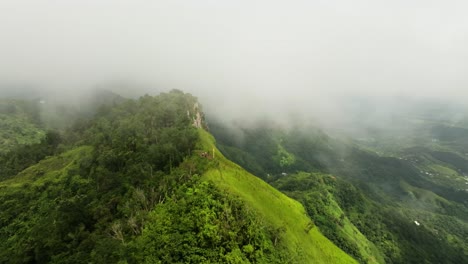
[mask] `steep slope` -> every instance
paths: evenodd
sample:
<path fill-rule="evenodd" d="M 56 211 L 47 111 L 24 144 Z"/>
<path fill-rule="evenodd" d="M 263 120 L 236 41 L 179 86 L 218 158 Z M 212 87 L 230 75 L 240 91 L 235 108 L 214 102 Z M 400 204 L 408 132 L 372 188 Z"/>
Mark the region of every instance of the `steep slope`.
<path fill-rule="evenodd" d="M 291 174 L 286 177 L 282 177 L 271 183 L 274 187 L 303 204 L 307 212 L 312 218 L 322 233 L 328 237 L 341 248 L 357 259 L 361 263 L 384 263 L 384 256 L 373 243 L 366 238 L 346 215 L 347 213 L 342 209 L 343 200 L 347 202 L 355 202 L 355 196 L 347 192 L 344 196 L 340 193 L 343 189 L 351 187 L 344 182 L 331 175 L 319 173 L 309 173 L 301 172 L 296 174 Z"/>
<path fill-rule="evenodd" d="M 84 211 L 85 206 L 90 200 L 91 193 L 88 193 L 90 180 L 74 174 L 79 168 L 79 161 L 91 155 L 91 147 L 80 147 L 66 153 L 46 159 L 20 173 L 14 178 L 0 182 L 0 263 L 27 263 L 36 262 L 43 263 L 48 261 L 54 250 L 63 251 L 69 245 L 75 245 L 73 235 L 87 236 L 84 226 L 92 220 Z M 66 240 L 56 240 L 60 237 Z"/>
<path fill-rule="evenodd" d="M 28 101 L 8 99 L 0 99 L 0 180 L 12 177 L 22 170 L 36 163 L 40 160 L 49 155 L 53 155 L 60 140 L 60 138 L 57 133 L 51 131 L 47 131 L 41 123 L 39 111 L 40 107 L 39 101 Z"/>
<path fill-rule="evenodd" d="M 215 167 L 210 169 L 203 174 L 203 179 L 213 181 L 217 187 L 242 198 L 248 206 L 257 211 L 267 221 L 284 232 L 282 238 L 290 251 L 295 253 L 292 263 L 356 263 L 356 261 L 350 257 L 321 234 L 307 215 L 303 206 L 298 202 L 289 198 L 260 179 L 247 172 L 241 167 L 228 160 L 216 149 L 214 138 L 203 130 L 199 130 L 203 148 L 208 153 L 214 152 L 214 159 Z"/>
<path fill-rule="evenodd" d="M 42 151 L 51 155 L 37 162 L 21 161 L 27 168 L 0 181 L 0 263 L 242 263 L 357 263 L 322 235 L 313 225 L 302 206 L 225 158 L 214 148 L 213 138 L 204 128 L 203 115 L 195 97 L 177 90 L 154 97 L 145 96 L 137 100 L 127 100 L 115 105 L 103 107 L 91 121 L 78 123 L 72 132 L 74 140 L 62 141 L 61 153 Z M 43 150 L 55 150 L 58 143 L 51 135 L 47 135 Z"/>
<path fill-rule="evenodd" d="M 289 196 L 300 201 L 307 209 L 309 215 L 315 222 L 324 235 L 349 254 L 354 256 L 361 261 L 381 262 L 383 256 L 384 262 L 399 263 L 419 263 L 423 260 L 429 263 L 463 263 L 468 261 L 468 244 L 465 238 L 468 233 L 468 194 L 465 174 L 466 158 L 456 149 L 452 149 L 445 143 L 423 133 L 411 135 L 415 138 L 407 145 L 415 147 L 400 149 L 395 143 L 399 135 L 378 141 L 382 146 L 362 140 L 342 140 L 328 136 L 321 132 L 303 127 L 283 129 L 272 122 L 251 127 L 236 127 L 230 129 L 219 124 L 210 124 L 220 147 L 226 156 L 281 190 Z M 335 177 L 337 181 L 328 181 L 328 183 L 308 186 L 308 182 Z M 346 229 L 351 230 L 353 225 L 365 238 L 352 236 Z M 457 144 L 466 143 L 459 133 L 467 133 L 457 129 Z M 302 177 L 304 171 L 312 176 Z"/>

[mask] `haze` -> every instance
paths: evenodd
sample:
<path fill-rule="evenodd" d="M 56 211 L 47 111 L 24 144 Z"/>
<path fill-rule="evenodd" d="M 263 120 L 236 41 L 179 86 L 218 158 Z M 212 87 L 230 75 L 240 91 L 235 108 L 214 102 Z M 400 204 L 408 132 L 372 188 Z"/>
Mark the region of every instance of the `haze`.
<path fill-rule="evenodd" d="M 209 111 L 232 117 L 245 116 L 255 113 L 314 112 L 332 119 L 342 117 L 344 109 L 339 107 L 341 98 L 363 97 L 387 101 L 396 98 L 441 98 L 460 103 L 468 98 L 468 21 L 466 1 L 210 1 L 118 1 L 114 0 L 98 1 L 44 1 L 2 0 L 0 4 L 0 83 L 25 83 L 70 94 L 111 81 L 140 82 L 139 89 L 127 87 L 118 91 L 127 95 L 135 95 L 145 92 L 156 92 L 175 88 L 190 92 L 199 97 Z"/>

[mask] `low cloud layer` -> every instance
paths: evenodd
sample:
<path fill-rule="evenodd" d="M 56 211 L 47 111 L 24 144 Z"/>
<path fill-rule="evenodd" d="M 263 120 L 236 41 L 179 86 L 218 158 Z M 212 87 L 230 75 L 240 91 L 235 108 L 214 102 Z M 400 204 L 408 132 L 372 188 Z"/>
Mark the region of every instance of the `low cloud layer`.
<path fill-rule="evenodd" d="M 147 1 L 139 0 L 127 1 L 111 0 L 55 1 L 4 0 L 0 2 L 0 83 L 25 83 L 73 93 L 106 81 L 122 80 L 144 84 L 141 91 L 123 91 L 128 93 L 153 92 L 175 88 L 190 92 L 198 96 L 212 113 L 218 112 L 233 117 L 256 114 L 295 111 L 316 113 L 334 119 L 343 115 L 338 106 L 340 98 L 363 97 L 387 100 L 395 96 L 441 98 L 461 102 L 468 97 L 468 21 L 466 1 L 250 1 L 181 1 L 175 0 Z"/>

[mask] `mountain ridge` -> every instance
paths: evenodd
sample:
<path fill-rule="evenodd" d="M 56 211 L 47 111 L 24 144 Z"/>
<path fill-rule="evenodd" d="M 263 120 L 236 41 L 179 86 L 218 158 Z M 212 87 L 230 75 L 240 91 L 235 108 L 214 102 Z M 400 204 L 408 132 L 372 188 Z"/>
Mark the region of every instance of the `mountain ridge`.
<path fill-rule="evenodd" d="M 200 109 L 193 109 L 197 98 L 179 91 L 173 91 L 153 97 L 144 96 L 137 100 L 129 100 L 102 107 L 91 121 L 77 123 L 74 131 L 65 130 L 51 144 L 55 146 L 49 157 L 38 156 L 39 162 L 34 162 L 25 169 L 0 181 L 0 252 L 0 262 L 21 263 L 60 263 L 105 262 L 136 263 L 144 262 L 169 263 L 177 262 L 192 263 L 327 263 L 331 262 L 356 263 L 353 259 L 322 235 L 309 218 L 301 205 L 228 160 L 216 149 L 213 137 L 203 129 L 203 115 Z M 225 182 L 219 181 L 219 172 L 223 175 Z M 237 174 L 243 181 L 230 176 Z"/>

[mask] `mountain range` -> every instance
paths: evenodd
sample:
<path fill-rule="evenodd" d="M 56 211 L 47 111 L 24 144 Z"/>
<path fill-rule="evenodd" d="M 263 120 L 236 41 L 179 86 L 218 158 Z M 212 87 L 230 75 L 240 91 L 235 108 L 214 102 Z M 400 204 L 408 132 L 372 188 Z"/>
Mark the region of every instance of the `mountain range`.
<path fill-rule="evenodd" d="M 457 263 L 468 263 L 468 128 L 466 120 L 453 117 L 459 109 L 419 106 L 420 111 L 409 115 L 402 112 L 392 118 L 392 125 L 382 126 L 358 116 L 354 121 L 360 129 L 349 134 L 318 127 L 313 121 L 291 121 L 287 126 L 269 117 L 254 122 L 229 121 L 205 111 L 196 96 L 177 90 L 131 100 L 101 89 L 82 103 L 68 104 L 39 95 L 27 96 L 9 94 L 0 100 L 0 263 Z"/>

